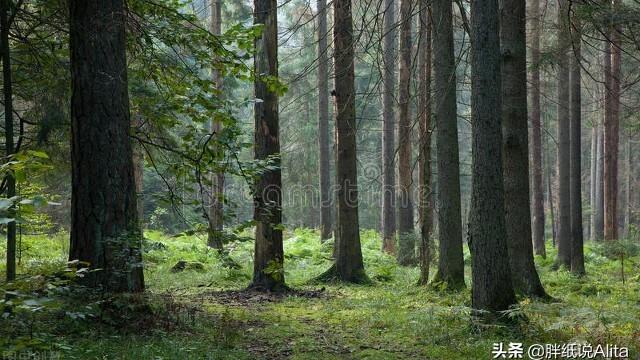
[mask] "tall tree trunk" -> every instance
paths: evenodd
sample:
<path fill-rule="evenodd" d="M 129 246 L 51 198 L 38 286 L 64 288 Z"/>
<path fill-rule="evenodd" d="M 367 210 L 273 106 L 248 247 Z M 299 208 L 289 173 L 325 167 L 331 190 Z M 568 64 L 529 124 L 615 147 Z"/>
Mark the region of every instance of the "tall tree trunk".
<path fill-rule="evenodd" d="M 591 240 L 595 240 L 595 231 L 596 211 L 595 213 L 596 205 L 596 184 L 597 162 L 598 128 L 598 124 L 594 122 L 591 131 L 591 139 L 590 162 L 590 208 L 590 222 L 589 237 Z"/>
<path fill-rule="evenodd" d="M 539 256 L 546 257 L 545 240 L 545 221 L 543 192 L 542 167 L 541 113 L 540 94 L 541 96 L 540 82 L 540 11 L 540 7 L 539 0 L 533 0 L 530 7 L 531 29 L 531 60 L 532 64 L 531 71 L 531 125 L 532 129 L 531 133 L 532 149 L 532 213 L 532 232 L 534 253 Z"/>
<path fill-rule="evenodd" d="M 141 251 L 141 235 L 139 231 L 132 157 L 132 146 L 129 135 L 131 130 L 127 76 L 125 22 L 126 18 L 123 0 L 70 0 L 70 35 L 72 94 L 71 102 L 72 206 L 70 259 L 88 262 L 92 268 L 101 269 L 86 278 L 89 285 L 117 292 L 129 292 L 142 291 L 144 287 Z"/>
<path fill-rule="evenodd" d="M 320 237 L 321 241 L 325 241 L 331 237 L 332 223 L 332 216 L 330 168 L 329 123 L 329 105 L 328 101 L 329 93 L 328 81 L 329 77 L 328 71 L 327 20 L 327 0 L 318 0 L 317 4 L 318 8 L 318 72 L 318 114 L 319 168 L 320 196 Z"/>
<path fill-rule="evenodd" d="M 593 236 L 594 240 L 600 240 L 604 239 L 604 186 L 603 182 L 604 174 L 604 132 L 602 126 L 598 125 L 596 160 L 597 161 L 596 166 L 595 191 L 595 209 L 594 232 Z"/>
<path fill-rule="evenodd" d="M 395 169 L 394 165 L 395 151 L 395 119 L 394 108 L 395 74 L 396 33 L 395 26 L 395 0 L 385 0 L 385 8 L 383 22 L 383 63 L 384 67 L 383 76 L 383 118 L 382 151 L 383 180 L 382 187 L 383 197 L 382 212 L 381 216 L 382 222 L 383 251 L 391 254 L 395 252 L 396 213 L 395 208 Z"/>
<path fill-rule="evenodd" d="M 630 235 L 630 227 L 632 223 L 632 196 L 631 194 L 633 190 L 632 182 L 633 180 L 632 172 L 633 156 L 631 145 L 631 134 L 627 134 L 625 148 L 626 146 L 626 172 L 625 170 L 626 178 L 625 204 L 624 219 L 625 217 L 624 226 L 624 237 L 628 239 Z"/>
<path fill-rule="evenodd" d="M 548 124 L 545 125 L 544 118 L 541 118 L 541 129 L 547 129 L 543 132 L 546 134 L 542 139 L 543 143 L 542 152 L 544 170 L 544 174 L 546 185 L 546 198 L 549 214 L 549 225 L 551 232 L 552 246 L 556 247 L 556 222 L 555 211 L 554 196 L 552 176 L 553 171 L 552 162 L 550 158 L 551 150 L 549 144 L 549 138 L 550 128 Z"/>
<path fill-rule="evenodd" d="M 336 111 L 336 150 L 337 210 L 335 264 L 319 278 L 336 279 L 347 282 L 362 283 L 369 281 L 364 269 L 359 233 L 358 206 L 357 165 L 355 99 L 354 48 L 353 28 L 351 8 L 351 0 L 334 0 L 334 34 L 335 88 L 334 92 Z"/>
<path fill-rule="evenodd" d="M 504 187 L 504 199 L 506 239 L 513 286 L 516 292 L 528 296 L 547 297 L 536 270 L 533 255 L 531 212 L 529 191 L 527 92 L 526 39 L 526 3 L 522 0 L 502 0 L 501 5 L 500 31 L 502 94 L 502 124 Z"/>
<path fill-rule="evenodd" d="M 630 136 L 629 143 L 629 152 L 630 156 L 629 160 L 630 180 L 629 178 L 630 183 L 629 216 L 628 224 L 630 233 L 626 235 L 629 237 L 634 236 L 638 236 L 640 213 L 639 207 L 640 205 L 640 168 L 635 162 L 638 158 L 634 155 L 634 151 L 637 151 L 637 142 Z"/>
<path fill-rule="evenodd" d="M 337 121 L 338 110 L 336 102 L 335 94 L 336 83 L 334 78 L 333 90 L 331 91 L 332 101 L 332 114 L 334 126 L 333 138 L 333 144 L 334 166 L 337 167 L 338 161 L 338 144 Z M 334 240 L 334 244 L 333 248 L 332 257 L 335 259 L 337 255 L 339 244 L 339 239 L 338 235 L 337 228 L 339 222 L 338 205 L 338 201 L 336 192 L 334 189 L 334 197 L 335 201 L 333 214 L 334 232 L 333 230 Z M 336 168 L 334 172 L 334 178 L 335 186 L 339 186 L 340 180 L 339 174 Z M 334 58 L 335 56 L 335 47 L 334 50 Z M 334 69 L 334 75 L 335 73 L 335 67 Z"/>
<path fill-rule="evenodd" d="M 550 219 L 550 225 L 552 236 L 552 244 L 555 248 L 557 239 L 557 230 L 555 212 L 554 197 L 552 185 L 552 181 L 551 172 L 552 172 L 551 161 L 547 149 L 547 153 L 545 154 L 546 164 L 546 171 L 547 193 L 548 203 Z"/>
<path fill-rule="evenodd" d="M 613 26 L 610 37 L 611 41 L 610 49 L 611 57 L 610 63 L 611 67 L 608 76 L 609 80 L 604 83 L 608 85 L 606 92 L 609 95 L 607 111 L 608 116 L 605 116 L 604 134 L 604 238 L 607 240 L 616 240 L 618 236 L 617 198 L 618 194 L 618 161 L 619 127 L 620 87 L 621 65 L 620 30 L 619 26 Z M 618 0 L 614 0 L 614 11 L 618 4 Z M 605 76 L 607 76 L 606 71 L 607 65 L 605 61 Z"/>
<path fill-rule="evenodd" d="M 431 178 L 431 58 L 432 54 L 431 43 L 431 13 L 428 0 L 420 0 L 419 22 L 420 26 L 418 52 L 418 61 L 419 77 L 418 82 L 419 94 L 418 117 L 420 129 L 419 175 L 420 197 L 420 227 L 421 231 L 420 254 L 420 276 L 419 283 L 424 285 L 428 284 L 430 263 L 430 237 L 432 229 L 432 218 L 433 208 Z"/>
<path fill-rule="evenodd" d="M 499 9 L 497 0 L 471 2 L 471 109 L 473 162 L 472 167 L 472 193 L 469 220 L 469 242 L 472 259 L 472 309 L 479 311 L 487 311 L 494 315 L 506 310 L 516 302 L 511 276 L 507 246 L 507 230 L 505 224 L 505 197 L 503 179 L 501 115 L 495 109 L 501 109 L 501 99 L 500 86 L 496 86 L 496 80 L 500 85 L 501 73 L 501 63 L 499 33 Z M 522 4 L 522 20 L 512 19 L 524 23 L 524 4 Z M 526 100 L 526 92 L 520 91 L 520 97 Z M 520 76 L 526 76 L 525 69 L 522 67 Z M 526 156 L 523 163 L 527 163 Z M 525 240 L 530 241 L 530 237 Z"/>
<path fill-rule="evenodd" d="M 438 189 L 437 208 L 439 247 L 439 261 L 438 270 L 433 281 L 446 283 L 449 288 L 464 288 L 464 264 L 463 259 L 459 161 L 459 151 L 457 121 L 456 81 L 456 59 L 454 55 L 452 17 L 452 2 L 445 0 L 434 0 L 432 4 L 434 31 L 433 45 L 434 53 L 433 62 L 434 80 L 436 136 L 437 176 Z"/>
<path fill-rule="evenodd" d="M 14 154 L 13 111 L 13 104 L 12 97 L 13 93 L 12 86 L 11 53 L 9 41 L 9 22 L 10 0 L 0 0 L 0 30 L 1 52 L 3 71 L 3 84 L 4 114 L 5 122 L 4 126 L 5 140 L 5 151 L 7 159 Z M 6 274 L 7 281 L 11 281 L 15 280 L 16 274 L 16 222 L 13 221 L 7 224 Z M 13 198 L 16 194 L 16 184 L 14 175 L 9 172 L 6 176 L 6 198 Z M 8 215 L 12 218 L 15 213 L 15 209 L 12 205 Z"/>
<path fill-rule="evenodd" d="M 254 85 L 255 97 L 262 100 L 255 103 L 255 160 L 274 159 L 275 168 L 267 169 L 261 173 L 255 183 L 254 216 L 256 223 L 254 267 L 253 281 L 249 287 L 264 291 L 282 291 L 286 289 L 283 264 L 283 242 L 281 226 L 282 218 L 281 202 L 282 198 L 280 159 L 279 126 L 278 95 L 268 87 L 262 79 L 256 79 Z M 278 77 L 277 11 L 277 0 L 254 0 L 254 24 L 263 24 L 263 31 L 260 37 L 255 39 L 254 70 L 256 74 L 263 74 Z"/>
<path fill-rule="evenodd" d="M 144 199 L 143 192 L 144 184 L 143 186 L 144 176 L 144 152 L 143 145 L 136 141 L 132 143 L 134 176 L 136 196 L 136 206 L 138 218 L 138 224 L 141 235 L 143 234 L 144 228 Z M 134 115 L 135 121 L 134 127 L 136 128 L 134 132 L 140 132 L 143 125 L 143 121 L 141 115 Z"/>
<path fill-rule="evenodd" d="M 211 199 L 209 209 L 208 218 L 209 222 L 208 227 L 208 246 L 219 250 L 223 250 L 224 198 L 224 183 L 225 179 L 224 172 L 217 171 L 210 174 L 211 178 Z M 221 9 L 221 0 L 211 0 L 210 7 L 211 11 L 210 28 L 210 32 L 215 35 L 221 34 L 221 26 L 222 20 Z M 222 89 L 223 78 L 218 70 L 212 68 L 212 81 L 218 89 Z M 218 136 L 222 130 L 222 126 L 221 122 L 211 119 L 211 131 L 214 136 Z M 218 156 L 223 157 L 223 152 L 219 149 L 215 149 Z"/>
<path fill-rule="evenodd" d="M 399 101 L 398 124 L 398 138 L 399 142 L 398 151 L 398 218 L 398 234 L 399 244 L 397 257 L 399 265 L 412 265 L 415 261 L 415 239 L 413 215 L 412 182 L 412 160 L 411 131 L 412 125 L 410 119 L 410 86 L 412 47 L 411 41 L 412 21 L 412 0 L 401 0 L 400 7 L 401 20 L 400 25 L 400 54 L 399 77 Z"/>
<path fill-rule="evenodd" d="M 570 189 L 570 104 L 569 77 L 569 56 L 568 51 L 570 44 L 568 17 L 568 7 L 567 0 L 558 0 L 559 7 L 557 16 L 558 32 L 558 50 L 557 93 L 558 149 L 558 213 L 559 218 L 558 225 L 558 254 L 556 260 L 556 266 L 565 266 L 570 270 L 571 262 L 571 214 Z"/>
<path fill-rule="evenodd" d="M 570 176 L 571 244 L 571 271 L 576 274 L 581 275 L 585 274 L 583 247 L 583 218 L 582 214 L 581 161 L 582 150 L 581 143 L 581 62 L 581 25 L 580 21 L 575 14 L 571 14 L 573 22 L 571 35 L 573 52 L 571 57 L 570 74 Z"/>

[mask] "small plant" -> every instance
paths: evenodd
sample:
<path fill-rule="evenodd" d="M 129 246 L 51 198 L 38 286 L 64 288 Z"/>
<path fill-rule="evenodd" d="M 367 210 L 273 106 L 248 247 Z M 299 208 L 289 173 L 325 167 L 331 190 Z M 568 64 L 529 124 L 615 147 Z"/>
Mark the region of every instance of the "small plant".
<path fill-rule="evenodd" d="M 626 239 L 621 239 L 617 240 L 604 242 L 595 249 L 606 257 L 613 260 L 619 260 L 620 264 L 620 273 L 623 285 L 626 281 L 625 270 L 625 260 L 640 254 L 640 246 L 637 242 Z"/>

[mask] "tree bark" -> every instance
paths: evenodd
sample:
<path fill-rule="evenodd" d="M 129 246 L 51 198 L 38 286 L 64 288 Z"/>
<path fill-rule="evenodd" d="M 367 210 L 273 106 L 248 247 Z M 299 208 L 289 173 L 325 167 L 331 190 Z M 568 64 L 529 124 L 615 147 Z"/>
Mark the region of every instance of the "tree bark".
<path fill-rule="evenodd" d="M 609 74 L 606 73 L 606 59 L 605 62 L 605 76 L 608 77 L 606 93 L 608 96 L 607 116 L 605 116 L 604 132 L 604 238 L 607 240 L 617 240 L 618 236 L 618 222 L 617 207 L 618 185 L 618 161 L 619 127 L 620 87 L 621 65 L 620 30 L 619 26 L 612 26 L 610 37 L 611 41 L 610 48 L 611 57 L 610 63 L 611 65 Z M 614 8 L 618 7 L 618 0 L 614 0 Z"/>
<path fill-rule="evenodd" d="M 438 270 L 433 281 L 437 283 L 445 283 L 450 289 L 464 288 L 464 266 L 463 259 L 462 236 L 458 135 L 457 122 L 456 79 L 455 73 L 456 67 L 456 60 L 454 54 L 452 18 L 452 2 L 445 0 L 434 0 L 432 4 L 434 29 L 433 47 L 434 51 L 433 59 L 435 106 L 437 172 L 438 193 L 437 202 L 438 210 L 437 214 L 439 239 L 439 261 Z"/>
<path fill-rule="evenodd" d="M 553 193 L 551 171 L 552 173 L 551 165 L 551 161 L 549 158 L 548 150 L 545 156 L 546 160 L 546 170 L 547 192 L 548 202 L 550 218 L 550 224 L 552 236 L 552 245 L 556 248 L 557 236 L 557 230 L 555 212 L 555 207 L 553 199 L 554 198 Z"/>
<path fill-rule="evenodd" d="M 625 148 L 626 146 L 626 181 L 625 179 L 626 187 L 625 195 L 624 228 L 624 236 L 627 240 L 631 234 L 630 227 L 632 224 L 632 194 L 633 188 L 632 184 L 633 178 L 632 174 L 633 154 L 631 144 L 631 134 L 627 134 Z"/>
<path fill-rule="evenodd" d="M 419 22 L 420 26 L 419 43 L 418 48 L 419 92 L 418 118 L 420 129 L 419 175 L 420 197 L 420 221 L 421 237 L 419 258 L 420 262 L 420 275 L 419 284 L 428 285 L 430 268 L 430 239 L 432 228 L 432 218 L 433 208 L 431 178 L 431 58 L 432 54 L 431 43 L 431 12 L 428 0 L 420 0 Z"/>
<path fill-rule="evenodd" d="M 501 74 L 501 63 L 499 33 L 499 9 L 497 0 L 471 2 L 471 109 L 473 162 L 472 167 L 472 193 L 469 220 L 469 242 L 472 259 L 472 308 L 477 311 L 487 311 L 493 316 L 500 316 L 498 312 L 507 310 L 516 302 L 511 276 L 507 246 L 507 230 L 505 224 L 505 196 L 503 178 L 501 114 L 495 110 L 501 108 L 501 97 L 500 88 L 496 83 L 500 84 Z M 526 76 L 524 67 L 519 76 Z M 526 92 L 520 95 L 526 102 Z"/>
<path fill-rule="evenodd" d="M 536 270 L 533 255 L 531 213 L 529 190 L 529 173 L 527 99 L 526 33 L 526 4 L 524 0 L 502 0 L 501 5 L 500 30 L 502 93 L 502 126 L 505 216 L 507 246 L 513 286 L 516 292 L 528 296 L 547 297 Z"/>
<path fill-rule="evenodd" d="M 11 60 L 11 51 L 9 41 L 9 22 L 10 0 L 0 0 L 0 30 L 1 52 L 3 71 L 3 86 L 4 114 L 5 152 L 7 159 L 14 154 L 13 109 L 13 99 Z M 7 225 L 6 274 L 6 281 L 14 281 L 16 277 L 16 221 L 11 221 Z M 16 183 L 14 175 L 9 172 L 6 176 L 6 198 L 13 198 L 16 194 Z M 12 205 L 8 213 L 9 217 L 15 216 L 15 209 Z"/>
<path fill-rule="evenodd" d="M 568 52 L 570 44 L 568 17 L 568 7 L 567 0 L 558 0 L 559 8 L 557 16 L 558 32 L 558 59 L 557 84 L 558 92 L 557 96 L 558 146 L 558 227 L 558 252 L 556 260 L 556 266 L 565 266 L 569 270 L 571 266 L 571 214 L 570 189 L 570 117 L 569 60 Z"/>
<path fill-rule="evenodd" d="M 211 198 L 209 206 L 208 219 L 208 246 L 218 250 L 223 250 L 224 202 L 224 186 L 225 178 L 224 173 L 220 171 L 210 173 L 211 185 Z M 211 0 L 210 4 L 211 16 L 209 25 L 209 29 L 212 34 L 217 35 L 221 34 L 221 25 L 222 21 L 221 12 L 221 0 Z M 211 75 L 211 80 L 219 90 L 222 88 L 223 78 L 218 70 L 212 68 Z M 222 130 L 222 124 L 212 119 L 210 126 L 213 136 L 219 136 Z M 223 152 L 218 148 L 214 149 L 218 156 L 223 157 Z"/>
<path fill-rule="evenodd" d="M 383 251 L 390 254 L 395 252 L 396 213 L 395 210 L 395 168 L 394 164 L 395 152 L 395 122 L 394 105 L 395 79 L 395 54 L 396 50 L 395 41 L 396 37 L 395 22 L 395 0 L 385 0 L 385 8 L 383 22 L 383 63 L 384 67 L 383 76 L 383 118 L 382 151 L 383 180 L 382 187 L 383 199 L 381 216 L 382 222 Z"/>
<path fill-rule="evenodd" d="M 399 101 L 398 124 L 398 138 L 399 142 L 398 151 L 398 180 L 399 184 L 398 191 L 398 236 L 399 242 L 397 258 L 400 265 L 410 265 L 415 263 L 415 237 L 413 216 L 412 179 L 412 166 L 411 125 L 409 104 L 410 100 L 412 43 L 411 38 L 412 26 L 411 15 L 413 6 L 411 0 L 401 0 L 400 5 L 400 54 L 399 77 Z"/>
<path fill-rule="evenodd" d="M 144 188 L 144 150 L 140 142 L 134 141 L 132 145 L 133 157 L 134 177 L 136 196 L 136 206 L 138 218 L 138 225 L 140 233 L 143 234 L 144 228 L 144 198 L 143 194 Z M 135 119 L 135 132 L 140 132 L 143 125 L 143 121 L 141 115 L 134 115 Z"/>
<path fill-rule="evenodd" d="M 575 14 L 571 14 L 573 22 L 571 34 L 573 53 L 571 57 L 570 74 L 570 181 L 571 239 L 571 272 L 582 276 L 585 272 L 583 248 L 584 237 L 583 232 L 582 202 L 581 155 L 582 157 L 581 136 L 582 123 L 581 116 L 581 30 L 581 25 L 580 21 Z"/>
<path fill-rule="evenodd" d="M 257 78 L 254 84 L 255 98 L 262 100 L 255 103 L 255 160 L 261 160 L 272 159 L 274 167 L 263 171 L 258 177 L 255 184 L 254 203 L 254 219 L 256 223 L 254 267 L 253 281 L 249 287 L 263 291 L 282 291 L 286 289 L 283 262 L 283 242 L 281 226 L 282 220 L 282 188 L 280 160 L 278 95 L 268 87 L 264 80 Z M 254 70 L 256 74 L 262 74 L 277 77 L 278 73 L 277 12 L 277 0 L 254 0 L 254 24 L 263 24 L 263 31 L 260 37 L 255 39 Z"/>
<path fill-rule="evenodd" d="M 318 8 L 318 49 L 318 114 L 319 168 L 320 196 L 320 240 L 325 241 L 331 237 L 332 225 L 332 211 L 330 169 L 329 124 L 329 91 L 328 82 L 329 76 L 328 71 L 327 20 L 327 0 L 318 0 L 317 4 Z"/>
<path fill-rule="evenodd" d="M 334 0 L 334 39 L 335 49 L 334 53 L 335 69 L 336 139 L 337 211 L 335 264 L 319 278 L 334 279 L 347 282 L 362 283 L 369 281 L 364 269 L 359 232 L 358 209 L 357 163 L 355 100 L 354 47 L 353 28 L 351 8 L 351 0 Z"/>
<path fill-rule="evenodd" d="M 603 182 L 604 172 L 604 133 L 602 127 L 598 124 L 597 133 L 598 131 L 597 138 L 596 164 L 595 193 L 595 208 L 594 212 L 595 214 L 593 239 L 597 241 L 604 239 L 604 186 Z"/>
<path fill-rule="evenodd" d="M 590 206 L 590 222 L 589 237 L 591 240 L 595 240 L 595 227 L 596 211 L 595 213 L 596 205 L 596 183 L 597 163 L 598 129 L 598 125 L 594 121 L 591 131 L 591 138 L 590 161 L 590 194 L 590 198 L 589 202 Z"/>
<path fill-rule="evenodd" d="M 531 29 L 531 60 L 532 64 L 531 71 L 531 117 L 532 163 L 532 215 L 533 219 L 532 224 L 533 249 L 535 254 L 546 258 L 545 237 L 545 221 L 543 192 L 542 167 L 541 112 L 540 68 L 540 7 L 539 0 L 533 0 L 530 7 Z"/>
<path fill-rule="evenodd" d="M 640 197 L 639 187 L 640 183 L 640 167 L 636 165 L 637 158 L 634 154 L 634 151 L 637 151 L 637 141 L 634 141 L 634 138 L 630 136 L 629 143 L 629 153 L 630 155 L 629 160 L 630 182 L 629 215 L 628 228 L 629 234 L 627 234 L 628 237 L 635 236 L 637 237 L 640 225 L 639 221 L 640 217 L 639 215 Z"/>
<path fill-rule="evenodd" d="M 72 95 L 71 102 L 72 206 L 70 260 L 78 260 L 89 263 L 92 268 L 102 270 L 90 273 L 85 279 L 88 285 L 116 292 L 129 292 L 142 291 L 144 287 L 142 261 L 140 249 L 141 239 L 138 223 L 131 141 L 129 136 L 131 128 L 127 82 L 125 19 L 124 1 L 120 0 L 70 0 L 70 34 Z"/>

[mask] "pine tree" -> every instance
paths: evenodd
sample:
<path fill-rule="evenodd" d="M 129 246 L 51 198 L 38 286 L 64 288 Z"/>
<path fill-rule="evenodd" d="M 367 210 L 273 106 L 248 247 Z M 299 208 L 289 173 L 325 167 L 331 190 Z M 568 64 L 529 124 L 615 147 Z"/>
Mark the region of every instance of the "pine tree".
<path fill-rule="evenodd" d="M 355 84 L 353 24 L 350 0 L 334 0 L 334 45 L 335 77 L 336 139 L 337 220 L 336 225 L 336 235 L 335 264 L 320 277 L 321 280 L 337 280 L 356 283 L 364 283 L 369 281 L 364 269 L 359 232 L 358 205 L 358 195 L 356 149 L 356 139 Z"/>
<path fill-rule="evenodd" d="M 502 96 L 502 114 L 505 214 L 508 253 L 513 286 L 518 293 L 529 296 L 547 297 L 536 270 L 533 256 L 531 214 L 529 190 L 527 95 L 526 62 L 526 4 L 524 0 L 503 0 L 502 5 L 500 29 Z"/>
<path fill-rule="evenodd" d="M 282 219 L 282 188 L 280 159 L 278 94 L 268 86 L 264 79 L 257 78 L 254 84 L 255 97 L 260 100 L 255 102 L 255 160 L 271 161 L 273 166 L 264 170 L 258 177 L 255 183 L 254 194 L 254 219 L 256 223 L 255 240 L 254 270 L 252 282 L 250 288 L 265 291 L 286 291 L 283 263 L 284 259 L 282 231 L 281 227 Z M 261 36 L 255 39 L 254 72 L 259 74 L 278 77 L 277 0 L 254 0 L 254 23 L 263 25 L 263 30 Z"/>
<path fill-rule="evenodd" d="M 318 81 L 318 115 L 319 169 L 320 197 L 320 235 L 321 241 L 331 238 L 332 222 L 332 210 L 330 187 L 331 183 L 330 176 L 330 160 L 329 133 L 329 105 L 328 101 L 329 93 L 328 82 L 329 76 L 328 72 L 327 19 L 327 4 L 326 0 L 318 0 L 318 15 L 317 13 L 318 25 L 317 33 L 318 41 L 318 73 L 317 77 Z"/>
<path fill-rule="evenodd" d="M 129 135 L 131 130 L 127 76 L 125 25 L 126 17 L 123 0 L 71 0 L 69 4 L 72 93 L 71 103 L 72 207 L 70 259 L 89 263 L 92 268 L 101 270 L 90 273 L 86 280 L 88 285 L 101 287 L 110 291 L 121 292 L 143 291 L 144 286 L 140 246 L 142 237 L 139 229 L 132 157 L 132 146 Z"/>
<path fill-rule="evenodd" d="M 382 224 L 383 251 L 390 254 L 395 252 L 396 215 L 395 206 L 395 169 L 394 165 L 395 151 L 395 121 L 394 102 L 395 82 L 395 54 L 396 50 L 395 41 L 395 0 L 385 0 L 384 6 L 383 25 L 383 119 L 382 146 L 382 191 L 383 195 L 381 213 Z"/>
<path fill-rule="evenodd" d="M 452 2 L 445 0 L 434 0 L 432 4 L 433 20 L 434 25 L 433 46 L 434 96 L 436 135 L 437 181 L 437 208 L 439 251 L 439 261 L 438 270 L 433 281 L 437 283 L 446 283 L 449 288 L 455 289 L 464 287 L 464 267 L 462 243 L 462 227 L 460 193 L 459 153 L 457 121 L 456 80 L 455 72 L 456 66 L 456 60 L 454 54 L 452 18 Z"/>
<path fill-rule="evenodd" d="M 399 243 L 397 256 L 399 265 L 412 265 L 415 261 L 415 241 L 412 188 L 412 148 L 411 135 L 412 123 L 410 119 L 410 104 L 412 43 L 411 39 L 412 25 L 412 0 L 401 0 L 400 5 L 400 55 L 399 80 L 398 140 L 398 201 L 397 205 L 398 213 L 398 235 Z"/>
<path fill-rule="evenodd" d="M 545 240 L 545 223 L 542 166 L 541 112 L 540 65 L 540 29 L 541 25 L 539 0 L 533 0 L 530 5 L 531 37 L 531 86 L 530 90 L 531 96 L 531 110 L 530 117 L 531 121 L 532 161 L 532 233 L 533 240 L 534 252 L 538 256 L 546 257 Z"/>
<path fill-rule="evenodd" d="M 494 109 L 501 109 L 501 99 L 500 86 L 495 86 L 497 80 L 501 79 L 501 63 L 499 33 L 499 12 L 497 0 L 487 0 L 480 2 L 472 2 L 471 17 L 471 84 L 472 152 L 473 156 L 472 173 L 472 195 L 469 219 L 469 241 L 472 258 L 472 308 L 488 317 L 499 316 L 499 312 L 507 310 L 516 302 L 511 276 L 507 246 L 507 231 L 505 226 L 504 207 L 505 201 L 503 180 L 501 115 Z"/>
<path fill-rule="evenodd" d="M 558 47 L 557 60 L 558 64 L 557 79 L 557 110 L 558 132 L 557 136 L 558 146 L 558 196 L 558 251 L 555 266 L 564 266 L 569 270 L 571 265 L 571 213 L 570 190 L 570 109 L 569 68 L 570 28 L 568 22 L 568 7 L 567 0 L 558 0 L 559 7 L 557 16 L 558 30 Z"/>

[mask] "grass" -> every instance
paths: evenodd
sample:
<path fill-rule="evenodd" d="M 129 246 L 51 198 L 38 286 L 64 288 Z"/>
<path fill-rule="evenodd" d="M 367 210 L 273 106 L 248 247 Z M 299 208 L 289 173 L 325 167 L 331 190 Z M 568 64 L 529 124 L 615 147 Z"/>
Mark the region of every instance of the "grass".
<path fill-rule="evenodd" d="M 105 305 L 105 298 L 89 300 L 67 295 L 55 305 L 32 312 L 18 313 L 0 321 L 0 351 L 54 351 L 66 359 L 319 359 L 402 359 L 417 358 L 440 359 L 490 359 L 493 344 L 498 342 L 559 343 L 582 341 L 593 344 L 614 344 L 630 347 L 631 359 L 640 355 L 640 255 L 625 259 L 625 281 L 623 285 L 619 261 L 604 256 L 609 254 L 603 246 L 586 244 L 587 277 L 577 278 L 565 271 L 551 271 L 555 250 L 549 246 L 547 259 L 536 259 L 543 283 L 550 295 L 562 301 L 548 304 L 523 298 L 517 311 L 525 314 L 528 320 L 514 328 L 472 326 L 469 313 L 470 290 L 448 293 L 417 286 L 418 269 L 397 267 L 393 258 L 380 253 L 380 239 L 374 231 L 364 231 L 361 236 L 367 272 L 375 284 L 366 286 L 334 284 L 322 287 L 305 284 L 330 266 L 331 243 L 320 244 L 317 232 L 309 229 L 297 229 L 286 234 L 285 247 L 286 258 L 285 273 L 288 284 L 301 291 L 294 296 L 268 296 L 240 291 L 249 283 L 252 270 L 252 241 L 228 245 L 230 257 L 241 267 L 229 269 L 216 253 L 207 248 L 205 239 L 190 237 L 169 238 L 158 232 L 149 232 L 145 257 L 147 291 L 144 296 L 117 298 Z M 33 284 L 34 275 L 54 272 L 64 263 L 66 247 L 65 235 L 53 237 L 25 237 L 23 261 L 19 269 L 32 294 L 41 294 Z M 170 268 L 180 260 L 202 263 L 203 268 L 173 273 Z M 468 287 L 470 270 L 466 253 Z"/>

